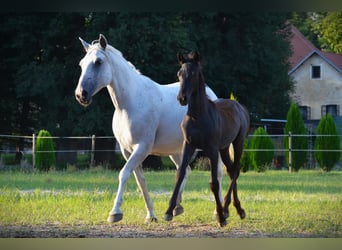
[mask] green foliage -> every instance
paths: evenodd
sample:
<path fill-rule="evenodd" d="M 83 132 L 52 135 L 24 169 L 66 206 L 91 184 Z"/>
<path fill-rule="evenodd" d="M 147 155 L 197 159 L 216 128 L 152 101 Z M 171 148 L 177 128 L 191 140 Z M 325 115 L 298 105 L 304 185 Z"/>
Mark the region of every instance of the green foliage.
<path fill-rule="evenodd" d="M 294 135 L 306 135 L 307 133 L 298 105 L 294 103 L 292 103 L 289 110 L 287 114 L 287 121 L 285 127 L 285 135 L 288 135 L 290 131 Z M 293 170 L 297 171 L 304 166 L 307 160 L 307 151 L 292 151 L 292 166 Z M 308 150 L 308 137 L 304 136 L 294 136 L 290 139 L 292 139 L 292 150 Z M 288 136 L 284 136 L 284 149 L 287 150 L 289 149 L 289 145 Z M 286 155 L 287 164 L 288 162 L 288 156 Z"/>
<path fill-rule="evenodd" d="M 193 169 L 204 171 L 208 171 L 210 170 L 209 159 L 206 157 L 200 157 L 196 159 L 196 160 L 193 164 Z"/>
<path fill-rule="evenodd" d="M 258 172 L 262 172 L 266 170 L 267 166 L 271 164 L 273 159 L 274 153 L 274 146 L 272 141 L 270 137 L 265 130 L 261 127 L 260 127 L 255 130 L 253 137 L 251 141 L 250 149 L 254 150 L 256 151 L 251 151 L 250 155 L 253 168 Z M 257 151 L 258 149 L 262 151 Z"/>
<path fill-rule="evenodd" d="M 308 39 L 318 48 L 322 50 L 335 53 L 340 54 L 342 53 L 342 12 L 293 12 L 290 20 L 304 35 Z"/>
<path fill-rule="evenodd" d="M 246 138 L 244 142 L 244 150 L 242 154 L 242 156 L 240 161 L 241 167 L 241 171 L 243 172 L 247 172 L 250 168 L 252 166 L 251 157 L 251 153 L 248 151 L 246 150 L 250 149 L 250 144 L 251 144 L 248 138 Z"/>
<path fill-rule="evenodd" d="M 285 21 L 288 15 L 280 13 L 210 13 L 206 12 L 134 13 L 121 12 L 67 13 L 21 13 L 5 13 L 0 16 L 0 40 L 1 44 L 0 73 L 2 77 L 2 90 L 0 94 L 0 131 L 7 134 L 15 133 L 29 135 L 43 126 L 54 135 L 81 135 L 88 134 L 107 135 L 112 133 L 111 122 L 113 107 L 106 91 L 99 92 L 90 107 L 86 109 L 78 105 L 73 94 L 80 74 L 78 63 L 85 53 L 77 37 L 81 37 L 89 42 L 98 38 L 99 33 L 104 34 L 110 44 L 115 47 L 144 74 L 162 84 L 176 82 L 176 73 L 179 67 L 175 56 L 178 51 L 200 50 L 203 60 L 203 65 L 207 82 L 219 96 L 225 97 L 231 92 L 238 93 L 237 98 L 259 116 L 284 117 L 289 101 L 288 92 L 292 84 L 289 79 L 287 59 L 291 52 L 288 40 L 288 31 Z"/>
<path fill-rule="evenodd" d="M 317 137 L 315 143 L 315 157 L 320 167 L 325 171 L 330 171 L 339 160 L 340 158 L 340 151 L 318 151 L 321 150 L 340 150 L 340 140 L 335 123 L 331 115 L 327 114 L 326 116 L 322 117 L 317 128 Z M 331 136 L 323 136 L 325 135 L 333 135 Z"/>
<path fill-rule="evenodd" d="M 340 54 L 342 53 L 342 12 L 329 12 L 317 16 L 319 17 L 313 22 L 312 27 L 313 32 L 317 35 L 320 45 L 321 49 L 327 51 Z"/>
<path fill-rule="evenodd" d="M 53 142 L 52 138 L 48 138 L 46 137 L 51 137 L 51 134 L 46 130 L 40 130 L 37 137 L 35 159 L 36 159 L 35 166 L 38 170 L 43 171 L 48 171 L 51 167 L 56 165 L 56 157 L 55 155 Z M 47 152 L 40 152 L 42 151 L 49 151 Z"/>

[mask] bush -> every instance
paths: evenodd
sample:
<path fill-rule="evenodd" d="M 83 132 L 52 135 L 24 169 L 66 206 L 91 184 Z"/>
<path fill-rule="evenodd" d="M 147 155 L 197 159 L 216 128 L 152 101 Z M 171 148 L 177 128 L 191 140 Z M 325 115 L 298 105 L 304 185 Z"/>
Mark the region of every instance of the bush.
<path fill-rule="evenodd" d="M 321 150 L 340 150 L 340 141 L 335 123 L 331 115 L 329 114 L 323 117 L 322 117 L 318 125 L 317 130 L 317 137 L 315 143 L 315 151 L 315 158 L 321 168 L 325 171 L 330 171 L 339 160 L 340 158 L 340 151 L 318 151 Z M 334 135 L 332 136 L 319 136 L 321 135 Z"/>
<path fill-rule="evenodd" d="M 240 161 L 241 167 L 241 171 L 243 172 L 247 172 L 250 168 L 252 166 L 250 152 L 246 150 L 250 149 L 250 142 L 247 137 L 244 142 L 244 150 L 242 154 L 241 160 Z"/>
<path fill-rule="evenodd" d="M 292 103 L 289 110 L 287 114 L 287 121 L 285 127 L 285 134 L 288 135 L 290 131 L 294 135 L 306 135 L 307 133 L 302 116 L 298 107 L 295 103 Z M 307 160 L 307 151 L 292 151 L 292 168 L 296 171 L 303 167 Z M 304 150 L 308 149 L 308 138 L 305 136 L 297 136 L 292 138 L 292 149 L 299 150 Z M 284 149 L 287 150 L 289 149 L 288 136 L 284 136 Z M 289 158 L 285 156 L 288 166 L 289 164 Z"/>
<path fill-rule="evenodd" d="M 35 162 L 35 166 L 38 170 L 43 171 L 49 171 L 50 167 L 56 165 L 56 157 L 55 155 L 53 142 L 52 138 L 44 138 L 47 137 L 51 137 L 50 133 L 48 131 L 44 130 L 40 130 L 37 137 L 36 145 Z"/>
<path fill-rule="evenodd" d="M 265 171 L 267 166 L 271 164 L 273 159 L 274 153 L 274 146 L 272 141 L 270 137 L 265 130 L 261 127 L 260 127 L 255 130 L 251 143 L 250 148 L 252 151 L 250 152 L 251 162 L 253 167 L 257 172 L 261 172 Z M 257 151 L 258 149 L 262 149 L 262 151 Z"/>

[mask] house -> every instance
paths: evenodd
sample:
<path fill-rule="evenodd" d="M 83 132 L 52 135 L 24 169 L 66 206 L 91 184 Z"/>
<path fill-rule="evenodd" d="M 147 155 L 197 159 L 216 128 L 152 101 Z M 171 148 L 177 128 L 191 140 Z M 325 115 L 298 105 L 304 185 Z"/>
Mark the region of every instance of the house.
<path fill-rule="evenodd" d="M 322 116 L 328 113 L 332 114 L 334 118 L 341 116 L 340 107 L 342 107 L 342 54 L 337 54 L 325 52 L 318 49 L 300 33 L 298 29 L 292 25 L 291 29 L 293 34 L 291 41 L 292 49 L 293 53 L 290 59 L 291 69 L 288 74 L 294 79 L 294 91 L 291 97 L 292 101 L 298 104 L 303 115 L 304 121 L 316 120 L 320 120 Z"/>

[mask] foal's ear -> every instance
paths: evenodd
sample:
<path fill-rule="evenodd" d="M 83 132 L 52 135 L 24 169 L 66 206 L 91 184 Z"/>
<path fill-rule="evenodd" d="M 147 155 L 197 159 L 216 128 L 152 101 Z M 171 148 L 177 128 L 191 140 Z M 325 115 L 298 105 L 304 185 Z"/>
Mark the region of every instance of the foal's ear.
<path fill-rule="evenodd" d="M 86 52 L 87 52 L 88 49 L 90 45 L 85 41 L 81 38 L 79 36 L 79 39 L 81 42 Z"/>
<path fill-rule="evenodd" d="M 105 50 L 105 49 L 107 45 L 107 41 L 104 35 L 100 34 L 99 37 L 99 43 L 103 50 Z"/>
<path fill-rule="evenodd" d="M 180 52 L 178 52 L 177 55 L 178 62 L 182 65 L 185 61 L 185 59 L 182 53 Z"/>
<path fill-rule="evenodd" d="M 193 58 L 195 62 L 198 62 L 196 63 L 200 62 L 200 54 L 196 51 L 195 50 Z"/>

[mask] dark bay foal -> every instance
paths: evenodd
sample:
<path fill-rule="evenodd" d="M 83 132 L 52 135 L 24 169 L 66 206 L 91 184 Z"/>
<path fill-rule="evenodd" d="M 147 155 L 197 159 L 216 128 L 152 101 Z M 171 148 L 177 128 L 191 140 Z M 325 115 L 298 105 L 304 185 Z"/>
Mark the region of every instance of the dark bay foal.
<path fill-rule="evenodd" d="M 220 226 L 224 226 L 227 224 L 226 219 L 229 216 L 228 207 L 231 201 L 231 194 L 233 191 L 233 203 L 242 220 L 245 216 L 245 212 L 241 207 L 237 192 L 237 179 L 240 173 L 240 159 L 242 154 L 244 142 L 249 129 L 249 115 L 246 109 L 238 102 L 227 99 L 218 99 L 214 102 L 208 99 L 205 92 L 205 82 L 201 67 L 199 55 L 196 51 L 185 55 L 178 53 L 178 58 L 181 68 L 178 73 L 178 77 L 180 82 L 180 90 L 177 99 L 181 105 L 188 105 L 188 110 L 182 121 L 181 126 L 183 137 L 183 157 L 181 167 L 178 169 L 175 188 L 167 210 L 165 216 L 165 220 L 170 221 L 173 217 L 173 210 L 176 205 L 176 201 L 181 184 L 184 178 L 187 166 L 196 149 L 201 149 L 208 156 L 211 169 L 211 174 L 210 187 L 215 196 L 217 217 Z M 229 173 L 231 181 L 222 206 L 219 196 L 219 184 L 217 176 L 217 167 L 219 153 Z M 231 160 L 229 154 L 229 146 L 232 142 L 234 150 L 234 161 Z"/>

